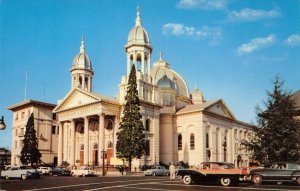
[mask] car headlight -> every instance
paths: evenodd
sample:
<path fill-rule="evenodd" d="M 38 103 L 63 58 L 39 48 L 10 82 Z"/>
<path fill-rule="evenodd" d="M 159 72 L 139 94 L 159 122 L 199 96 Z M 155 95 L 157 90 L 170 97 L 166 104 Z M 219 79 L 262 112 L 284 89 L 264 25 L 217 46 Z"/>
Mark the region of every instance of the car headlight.
<path fill-rule="evenodd" d="M 29 171 L 27 171 L 27 175 L 31 175 L 32 173 Z"/>

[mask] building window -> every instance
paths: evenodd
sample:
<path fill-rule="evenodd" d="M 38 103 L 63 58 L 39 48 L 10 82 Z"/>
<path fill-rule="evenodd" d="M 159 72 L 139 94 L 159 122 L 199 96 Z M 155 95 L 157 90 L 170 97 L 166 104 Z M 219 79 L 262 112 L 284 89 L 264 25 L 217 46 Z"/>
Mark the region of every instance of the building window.
<path fill-rule="evenodd" d="M 110 141 L 106 144 L 108 144 L 107 147 L 109 149 L 113 147 L 113 143 Z"/>
<path fill-rule="evenodd" d="M 17 149 L 17 140 L 15 140 L 15 149 Z"/>
<path fill-rule="evenodd" d="M 182 136 L 180 133 L 178 136 L 178 150 L 182 150 Z"/>
<path fill-rule="evenodd" d="M 26 112 L 22 112 L 21 115 L 21 119 L 24 119 L 25 113 Z"/>
<path fill-rule="evenodd" d="M 18 119 L 18 113 L 16 113 L 15 116 L 15 121 L 19 120 Z"/>
<path fill-rule="evenodd" d="M 194 134 L 191 134 L 190 137 L 190 149 L 193 150 L 194 150 L 195 146 L 195 139 Z"/>
<path fill-rule="evenodd" d="M 206 133 L 206 148 L 209 148 L 209 133 Z"/>
<path fill-rule="evenodd" d="M 235 129 L 234 132 L 234 138 L 237 139 L 237 129 Z"/>
<path fill-rule="evenodd" d="M 52 118 L 54 120 L 56 120 L 56 113 L 53 113 Z"/>
<path fill-rule="evenodd" d="M 55 134 L 56 132 L 56 126 L 52 126 L 52 131 L 51 129 L 52 134 Z"/>
<path fill-rule="evenodd" d="M 150 156 L 150 140 L 146 140 L 145 151 L 146 156 Z"/>
<path fill-rule="evenodd" d="M 150 131 L 150 119 L 147 119 L 146 122 L 145 129 L 146 131 Z"/>
<path fill-rule="evenodd" d="M 16 127 L 15 132 L 15 136 L 18 136 L 18 129 Z"/>

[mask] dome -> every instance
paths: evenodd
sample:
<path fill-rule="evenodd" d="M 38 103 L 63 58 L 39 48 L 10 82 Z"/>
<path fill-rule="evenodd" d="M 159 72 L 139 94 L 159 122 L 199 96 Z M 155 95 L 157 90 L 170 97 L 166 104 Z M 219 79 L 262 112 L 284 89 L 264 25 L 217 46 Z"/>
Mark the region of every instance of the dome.
<path fill-rule="evenodd" d="M 148 34 L 146 30 L 141 26 L 135 26 L 134 29 L 133 27 L 129 33 L 128 38 L 128 44 L 143 44 L 150 45 L 150 42 Z"/>
<path fill-rule="evenodd" d="M 158 80 L 157 85 L 159 88 L 166 88 L 175 89 L 175 85 L 174 84 L 167 76 L 168 75 L 164 75 L 161 79 Z"/>
<path fill-rule="evenodd" d="M 177 93 L 184 96 L 189 98 L 190 96 L 188 88 L 186 83 L 182 77 L 177 73 L 171 69 L 170 70 L 169 64 L 162 59 L 162 53 L 159 60 L 160 61 L 155 62 L 151 71 L 151 76 L 154 81 L 155 84 L 160 87 L 158 83 L 165 75 L 173 84 L 173 86 Z"/>
<path fill-rule="evenodd" d="M 85 51 L 84 43 L 84 39 L 82 38 L 80 50 L 79 54 L 75 56 L 74 60 L 73 58 L 72 69 L 70 70 L 77 69 L 85 69 L 93 71 L 92 70 L 92 65 L 90 60 L 88 56 Z"/>
<path fill-rule="evenodd" d="M 203 95 L 197 87 L 196 87 L 194 91 L 192 93 L 192 99 L 194 104 L 201 103 L 202 103 L 206 100 L 204 100 L 204 96 Z"/>
<path fill-rule="evenodd" d="M 149 37 L 147 32 L 142 26 L 140 16 L 140 10 L 138 6 L 137 11 L 137 17 L 135 22 L 135 27 L 132 28 L 129 33 L 128 37 L 128 41 L 127 46 L 134 44 L 150 45 L 150 42 Z"/>

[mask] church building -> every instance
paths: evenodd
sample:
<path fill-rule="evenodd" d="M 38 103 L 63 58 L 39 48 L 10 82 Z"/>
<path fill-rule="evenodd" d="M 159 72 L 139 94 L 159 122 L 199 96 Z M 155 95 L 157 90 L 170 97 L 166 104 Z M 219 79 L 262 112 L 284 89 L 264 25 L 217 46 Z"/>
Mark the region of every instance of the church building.
<path fill-rule="evenodd" d="M 132 168 L 138 168 L 145 164 L 152 165 L 161 162 L 165 163 L 182 161 L 192 166 L 196 166 L 205 161 L 224 161 L 231 162 L 238 166 L 249 166 L 250 154 L 241 144 L 241 140 L 250 139 L 252 134 L 252 125 L 238 121 L 222 99 L 214 100 L 206 100 L 201 92 L 197 87 L 190 93 L 187 83 L 180 74 L 172 70 L 170 63 L 163 59 L 162 53 L 157 61 L 151 64 L 152 48 L 149 35 L 143 27 L 139 8 L 137 11 L 135 25 L 129 32 L 125 50 L 127 58 L 127 70 L 121 78 L 116 98 L 107 96 L 93 91 L 93 77 L 95 72 L 86 50 L 84 38 L 82 38 L 80 49 L 73 61 L 70 72 L 71 76 L 71 86 L 70 90 L 63 99 L 59 101 L 53 111 L 56 115 L 58 127 L 57 160 L 58 165 L 65 164 L 72 166 L 80 166 L 84 165 L 95 166 L 101 166 L 103 153 L 105 153 L 105 164 L 116 165 L 122 160 L 116 157 L 116 146 L 117 138 L 116 134 L 119 130 L 119 125 L 122 118 L 126 92 L 131 67 L 134 63 L 136 67 L 137 84 L 142 118 L 146 136 L 146 144 L 145 155 L 140 159 L 135 159 L 132 164 Z"/>

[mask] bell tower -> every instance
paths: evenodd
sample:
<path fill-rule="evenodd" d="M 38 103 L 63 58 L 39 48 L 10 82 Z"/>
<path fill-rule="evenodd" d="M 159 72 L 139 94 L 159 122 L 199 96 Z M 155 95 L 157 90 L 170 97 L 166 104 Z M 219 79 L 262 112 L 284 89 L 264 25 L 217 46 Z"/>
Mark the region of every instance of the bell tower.
<path fill-rule="evenodd" d="M 92 80 L 94 73 L 91 62 L 87 54 L 86 55 L 84 40 L 84 36 L 82 36 L 81 46 L 80 47 L 80 51 L 75 57 L 73 61 L 72 68 L 70 69 L 71 73 L 71 82 L 72 80 L 71 88 L 79 88 L 86 91 L 91 92 L 92 90 Z"/>
<path fill-rule="evenodd" d="M 125 46 L 125 50 L 127 57 L 127 72 L 126 76 L 122 76 L 122 81 L 120 85 L 120 89 L 119 98 L 120 103 L 124 103 L 124 100 L 126 92 L 126 87 L 128 80 L 131 68 L 134 63 L 136 70 L 137 86 L 138 90 L 139 98 L 144 101 L 153 102 L 154 98 L 154 87 L 151 76 L 151 69 L 150 64 L 151 60 L 152 46 L 151 47 L 149 36 L 146 30 L 142 26 L 142 21 L 140 15 L 140 8 L 137 6 L 137 10 L 135 22 L 135 26 L 129 32 L 127 44 Z"/>

